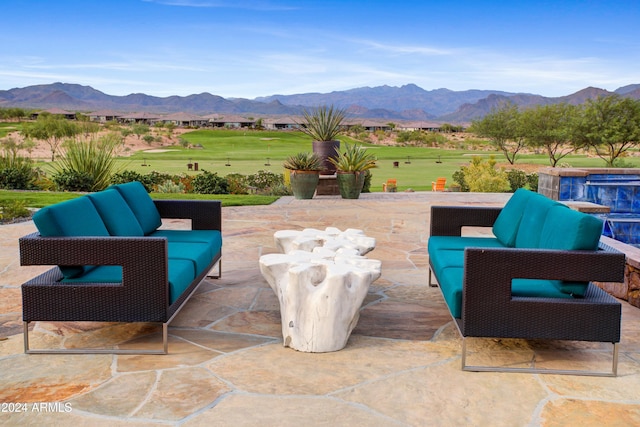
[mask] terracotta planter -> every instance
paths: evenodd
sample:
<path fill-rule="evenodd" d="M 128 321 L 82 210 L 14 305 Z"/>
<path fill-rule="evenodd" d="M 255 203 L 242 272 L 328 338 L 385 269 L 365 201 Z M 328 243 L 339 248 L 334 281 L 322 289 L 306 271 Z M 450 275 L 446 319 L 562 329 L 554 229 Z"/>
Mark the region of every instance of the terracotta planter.
<path fill-rule="evenodd" d="M 340 141 L 336 140 L 331 141 L 313 141 L 312 144 L 313 152 L 318 154 L 322 159 L 323 163 L 323 169 L 320 173 L 323 175 L 332 175 L 336 173 L 336 167 L 327 159 L 337 157 L 337 151 L 340 147 Z"/>
<path fill-rule="evenodd" d="M 319 179 L 319 171 L 305 171 L 299 170 L 299 171 L 290 171 L 290 181 L 293 194 L 296 199 L 312 199 L 318 185 Z"/>
<path fill-rule="evenodd" d="M 337 181 L 341 196 L 345 199 L 358 199 L 364 184 L 365 172 L 343 172 L 337 171 Z"/>

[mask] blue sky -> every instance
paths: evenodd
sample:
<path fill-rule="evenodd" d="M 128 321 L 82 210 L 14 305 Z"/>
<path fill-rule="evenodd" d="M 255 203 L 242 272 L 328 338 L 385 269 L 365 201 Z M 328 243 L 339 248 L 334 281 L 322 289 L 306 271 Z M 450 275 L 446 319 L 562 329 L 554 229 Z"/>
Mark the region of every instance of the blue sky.
<path fill-rule="evenodd" d="M 266 95 L 337 91 L 367 86 L 416 84 L 426 90 L 445 88 L 453 90 L 488 89 L 562 96 L 590 86 L 613 90 L 624 85 L 640 83 L 640 4 L 639 0 L 509 1 L 456 0 L 446 1 L 359 1 L 227 0 L 34 0 L 30 1 L 2 0 L 0 7 L 0 90 L 61 81 L 88 85 L 114 96 L 140 92 L 158 96 L 185 95 L 207 92 L 225 97 L 253 98 Z"/>

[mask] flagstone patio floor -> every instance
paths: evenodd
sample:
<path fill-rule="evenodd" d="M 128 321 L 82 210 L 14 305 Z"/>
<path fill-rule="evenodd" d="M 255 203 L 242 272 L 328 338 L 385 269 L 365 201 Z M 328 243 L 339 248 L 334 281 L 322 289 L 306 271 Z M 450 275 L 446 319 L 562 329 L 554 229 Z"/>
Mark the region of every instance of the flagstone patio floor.
<path fill-rule="evenodd" d="M 509 194 L 439 193 L 364 193 L 359 200 L 346 200 L 333 196 L 320 196 L 308 201 L 286 197 L 269 206 L 223 208 L 223 248 L 222 279 L 204 281 L 170 326 L 169 355 L 27 355 L 23 353 L 20 284 L 48 267 L 19 267 L 18 238 L 35 230 L 32 222 L 0 226 L 0 425 L 69 426 L 361 426 L 640 426 L 640 310 L 624 302 L 619 372 L 616 378 L 509 373 L 461 372 L 461 339 L 438 289 L 429 287 L 427 246 L 430 205 L 439 204 L 502 206 Z M 377 240 L 376 249 L 367 255 L 382 262 L 382 276 L 370 288 L 357 325 L 345 349 L 330 353 L 303 353 L 283 347 L 277 298 L 258 270 L 259 256 L 276 251 L 272 233 L 281 229 L 324 228 L 328 226 L 360 229 Z M 472 341 L 472 356 L 489 363 L 509 365 L 535 359 L 552 367 L 608 368 L 611 345 L 569 342 L 553 343 L 486 339 Z M 156 347 L 160 337 L 157 325 L 36 322 L 31 335 L 34 347 L 108 345 Z M 184 226 L 179 220 L 164 225 L 175 228 Z"/>

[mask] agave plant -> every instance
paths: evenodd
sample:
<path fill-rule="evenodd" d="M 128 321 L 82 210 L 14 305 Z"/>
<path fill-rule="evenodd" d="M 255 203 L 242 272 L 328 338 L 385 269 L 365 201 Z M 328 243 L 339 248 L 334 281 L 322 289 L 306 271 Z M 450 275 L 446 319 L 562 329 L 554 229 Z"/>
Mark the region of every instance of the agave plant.
<path fill-rule="evenodd" d="M 374 155 L 367 152 L 362 146 L 345 144 L 344 152 L 338 152 L 337 157 L 328 159 L 335 166 L 338 171 L 345 172 L 362 172 L 376 167 L 376 159 Z"/>
<path fill-rule="evenodd" d="M 284 161 L 283 166 L 286 169 L 297 171 L 318 171 L 322 170 L 322 160 L 318 154 L 310 152 L 302 152 L 290 156 Z"/>
<path fill-rule="evenodd" d="M 303 115 L 304 119 L 301 123 L 297 123 L 301 131 L 308 135 L 315 141 L 333 141 L 340 132 L 340 127 L 346 116 L 346 110 L 337 108 L 333 106 L 320 106 L 311 110 L 303 109 Z"/>

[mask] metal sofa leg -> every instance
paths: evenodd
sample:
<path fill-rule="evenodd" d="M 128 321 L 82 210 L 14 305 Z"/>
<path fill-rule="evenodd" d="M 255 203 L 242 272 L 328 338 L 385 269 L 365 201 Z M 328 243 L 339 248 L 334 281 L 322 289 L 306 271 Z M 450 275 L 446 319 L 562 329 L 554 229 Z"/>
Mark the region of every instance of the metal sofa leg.
<path fill-rule="evenodd" d="M 57 349 L 30 349 L 29 340 L 29 335 L 28 326 L 30 322 L 24 320 L 23 325 L 24 347 L 25 354 L 123 354 L 164 355 L 168 354 L 168 323 L 166 322 L 162 323 L 163 328 L 162 335 L 162 350 L 123 349 L 89 348 Z"/>
<path fill-rule="evenodd" d="M 438 286 L 437 283 L 433 283 L 432 280 L 432 275 L 433 275 L 431 267 L 429 267 L 428 278 L 428 283 L 429 287 L 436 287 Z"/>
<path fill-rule="evenodd" d="M 467 348 L 467 337 L 462 337 L 462 343 L 461 366 L 463 371 L 486 372 L 510 372 L 523 373 L 546 374 L 569 375 L 594 376 L 607 377 L 616 377 L 617 373 L 619 350 L 619 343 L 613 343 L 612 360 L 612 367 L 611 372 L 579 370 L 572 370 L 533 368 L 514 368 L 494 366 L 482 366 L 466 365 Z"/>
<path fill-rule="evenodd" d="M 207 276 L 205 277 L 212 279 L 220 279 L 221 277 L 222 270 L 221 263 L 221 259 L 220 259 L 217 264 L 218 273 L 217 275 L 207 274 Z M 211 273 L 210 271 L 209 273 Z"/>

